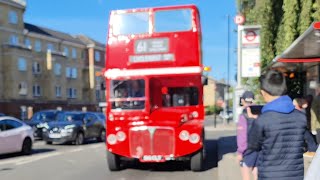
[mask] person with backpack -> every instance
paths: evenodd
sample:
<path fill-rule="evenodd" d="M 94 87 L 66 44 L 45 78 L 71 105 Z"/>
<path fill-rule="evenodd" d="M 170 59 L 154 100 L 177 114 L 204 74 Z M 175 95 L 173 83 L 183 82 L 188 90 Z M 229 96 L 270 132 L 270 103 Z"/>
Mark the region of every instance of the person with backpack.
<path fill-rule="evenodd" d="M 241 104 L 243 107 L 243 112 L 240 114 L 237 126 L 237 160 L 239 161 L 241 170 L 242 178 L 244 180 L 250 180 L 250 179 L 251 172 L 255 180 L 257 179 L 257 172 L 256 163 L 258 155 L 258 154 L 259 153 L 255 152 L 250 153 L 246 151 L 248 142 L 247 143 L 248 138 L 248 134 L 252 126 L 254 119 L 255 118 L 249 117 L 250 115 L 251 117 L 251 112 L 249 112 L 250 114 L 248 115 L 248 110 L 250 111 L 249 106 L 253 104 L 254 97 L 254 93 L 250 91 L 245 91 L 242 96 L 241 99 Z"/>

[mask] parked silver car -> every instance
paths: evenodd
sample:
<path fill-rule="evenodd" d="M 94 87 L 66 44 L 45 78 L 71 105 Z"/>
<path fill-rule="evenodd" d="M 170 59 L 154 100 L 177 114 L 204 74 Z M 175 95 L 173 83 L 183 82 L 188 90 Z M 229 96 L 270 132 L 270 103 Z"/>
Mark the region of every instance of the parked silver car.
<path fill-rule="evenodd" d="M 10 153 L 21 152 L 24 154 L 31 154 L 32 150 L 32 145 L 34 141 L 33 131 L 31 127 L 25 123 L 20 120 L 13 117 L 6 116 L 2 116 L 1 118 L 0 116 L 0 154 L 5 154 Z"/>

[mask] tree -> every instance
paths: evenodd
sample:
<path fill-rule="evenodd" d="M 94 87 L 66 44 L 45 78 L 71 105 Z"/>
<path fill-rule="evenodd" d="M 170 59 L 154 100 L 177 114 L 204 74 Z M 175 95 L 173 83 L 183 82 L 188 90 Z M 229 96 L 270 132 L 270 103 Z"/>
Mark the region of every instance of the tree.
<path fill-rule="evenodd" d="M 313 8 L 314 12 L 312 16 L 314 21 L 320 21 L 320 0 L 315 0 L 314 5 L 313 3 Z"/>
<path fill-rule="evenodd" d="M 258 10 L 258 24 L 262 26 L 261 31 L 261 67 L 263 68 L 267 66 L 275 56 L 274 47 L 274 26 L 275 22 L 273 8 L 273 0 L 266 0 L 261 3 L 261 4 Z"/>
<path fill-rule="evenodd" d="M 299 19 L 298 30 L 300 35 L 304 33 L 307 28 L 308 30 L 308 28 L 312 22 L 312 16 L 313 0 L 302 0 L 301 2 L 300 0 L 301 6 L 301 11 Z"/>
<path fill-rule="evenodd" d="M 277 54 L 281 54 L 287 47 L 289 47 L 299 34 L 298 31 L 298 20 L 300 8 L 299 4 L 299 0 L 284 0 L 283 3 L 283 15 L 281 23 L 278 32 L 276 42 L 276 52 Z"/>

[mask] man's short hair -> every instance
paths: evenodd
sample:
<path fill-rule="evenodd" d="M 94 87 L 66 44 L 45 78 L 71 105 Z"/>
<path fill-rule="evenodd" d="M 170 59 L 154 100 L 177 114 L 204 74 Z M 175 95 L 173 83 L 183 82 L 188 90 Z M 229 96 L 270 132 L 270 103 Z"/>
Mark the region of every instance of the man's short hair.
<path fill-rule="evenodd" d="M 259 79 L 260 83 L 261 90 L 263 90 L 269 94 L 273 96 L 281 96 L 286 94 L 287 93 L 287 89 L 286 80 L 283 74 L 280 72 L 276 70 L 269 70 L 269 71 L 262 75 L 261 75 Z"/>

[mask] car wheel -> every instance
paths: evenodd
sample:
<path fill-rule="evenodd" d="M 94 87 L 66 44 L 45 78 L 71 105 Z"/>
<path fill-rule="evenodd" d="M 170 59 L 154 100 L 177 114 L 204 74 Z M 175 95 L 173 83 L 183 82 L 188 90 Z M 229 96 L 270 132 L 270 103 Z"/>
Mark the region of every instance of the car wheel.
<path fill-rule="evenodd" d="M 78 145 L 82 145 L 84 142 L 84 137 L 83 133 L 78 133 L 76 137 L 75 144 Z"/>
<path fill-rule="evenodd" d="M 204 148 L 202 148 L 202 149 L 191 157 L 190 162 L 190 169 L 193 171 L 202 171 L 204 166 Z"/>
<path fill-rule="evenodd" d="M 32 142 L 30 138 L 25 138 L 23 142 L 22 149 L 22 154 L 26 155 L 30 155 L 32 152 Z"/>
<path fill-rule="evenodd" d="M 51 145 L 53 143 L 50 141 L 46 141 L 46 144 Z"/>
<path fill-rule="evenodd" d="M 98 141 L 101 142 L 105 142 L 106 137 L 106 133 L 104 129 L 103 130 L 102 129 L 98 138 Z"/>
<path fill-rule="evenodd" d="M 110 171 L 119 171 L 120 169 L 121 161 L 119 156 L 108 151 L 107 152 L 107 159 L 108 167 Z"/>

